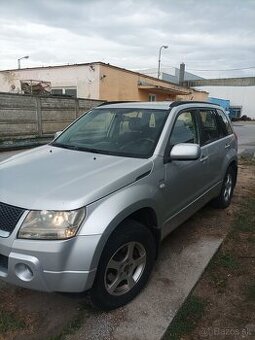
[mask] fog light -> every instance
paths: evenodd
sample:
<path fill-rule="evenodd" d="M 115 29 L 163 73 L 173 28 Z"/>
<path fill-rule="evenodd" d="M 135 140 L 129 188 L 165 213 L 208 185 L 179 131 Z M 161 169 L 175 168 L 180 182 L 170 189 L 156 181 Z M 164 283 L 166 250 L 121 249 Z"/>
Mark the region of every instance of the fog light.
<path fill-rule="evenodd" d="M 18 278 L 23 281 L 30 281 L 32 280 L 34 275 L 33 276 L 33 271 L 31 269 L 28 265 L 21 263 L 17 263 L 15 267 L 15 272 Z"/>

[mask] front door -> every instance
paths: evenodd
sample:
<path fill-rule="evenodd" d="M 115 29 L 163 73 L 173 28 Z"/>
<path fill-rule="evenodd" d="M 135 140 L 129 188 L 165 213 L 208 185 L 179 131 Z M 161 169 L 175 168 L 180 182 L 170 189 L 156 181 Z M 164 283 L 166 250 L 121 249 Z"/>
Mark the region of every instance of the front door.
<path fill-rule="evenodd" d="M 165 179 L 164 196 L 165 200 L 164 204 L 165 218 L 165 224 L 163 232 L 163 235 L 166 235 L 176 227 L 176 223 L 173 221 L 176 215 L 178 220 L 178 215 L 181 215 L 189 205 L 194 201 L 204 192 L 207 185 L 207 161 L 208 157 L 206 148 L 202 150 L 201 156 L 199 159 L 186 161 L 178 160 L 171 160 L 165 164 Z M 168 149 L 179 143 L 194 143 L 199 144 L 198 123 L 198 117 L 195 110 L 186 110 L 179 113 L 176 120 L 170 136 Z"/>

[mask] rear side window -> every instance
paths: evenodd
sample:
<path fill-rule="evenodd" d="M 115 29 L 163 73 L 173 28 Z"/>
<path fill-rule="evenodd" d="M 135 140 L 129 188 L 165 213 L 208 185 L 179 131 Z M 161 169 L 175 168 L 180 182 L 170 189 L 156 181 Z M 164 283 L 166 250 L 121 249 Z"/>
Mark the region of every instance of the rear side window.
<path fill-rule="evenodd" d="M 199 110 L 200 124 L 201 131 L 200 136 L 200 143 L 201 145 L 205 145 L 210 143 L 216 140 L 220 137 L 219 130 L 217 123 L 216 116 L 214 110 L 210 110 L 202 109 L 203 110 Z"/>
<path fill-rule="evenodd" d="M 225 136 L 232 134 L 233 132 L 231 125 L 229 120 L 224 113 L 224 112 L 218 109 L 217 108 L 217 113 L 218 113 L 220 128 L 221 126 L 222 135 Z"/>
<path fill-rule="evenodd" d="M 197 135 L 196 126 L 193 115 L 191 112 L 182 112 L 178 117 L 175 123 L 170 139 L 170 145 L 175 145 L 181 143 L 197 143 Z"/>

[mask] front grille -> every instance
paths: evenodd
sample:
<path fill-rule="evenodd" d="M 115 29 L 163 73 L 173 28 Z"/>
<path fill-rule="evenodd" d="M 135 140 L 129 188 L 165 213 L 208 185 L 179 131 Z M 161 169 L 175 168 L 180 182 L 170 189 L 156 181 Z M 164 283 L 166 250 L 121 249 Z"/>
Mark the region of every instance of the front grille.
<path fill-rule="evenodd" d="M 0 230 L 4 231 L 5 232 L 12 233 L 20 218 L 25 211 L 24 209 L 5 204 L 0 202 Z"/>
<path fill-rule="evenodd" d="M 7 269 L 8 267 L 8 257 L 0 254 L 0 268 Z"/>

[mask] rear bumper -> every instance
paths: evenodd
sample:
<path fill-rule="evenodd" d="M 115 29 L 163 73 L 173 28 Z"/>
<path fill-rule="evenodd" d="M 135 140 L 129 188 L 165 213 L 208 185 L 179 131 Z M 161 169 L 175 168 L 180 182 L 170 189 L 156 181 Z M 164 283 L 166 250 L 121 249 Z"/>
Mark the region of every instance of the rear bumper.
<path fill-rule="evenodd" d="M 51 292 L 81 292 L 89 289 L 92 287 L 96 272 L 96 268 L 91 268 L 92 260 L 101 235 L 93 235 L 91 236 L 78 236 L 72 239 L 64 241 L 44 241 L 22 240 L 15 240 L 10 248 L 7 244 L 7 239 L 0 239 L 0 279 L 8 283 L 35 290 Z"/>

